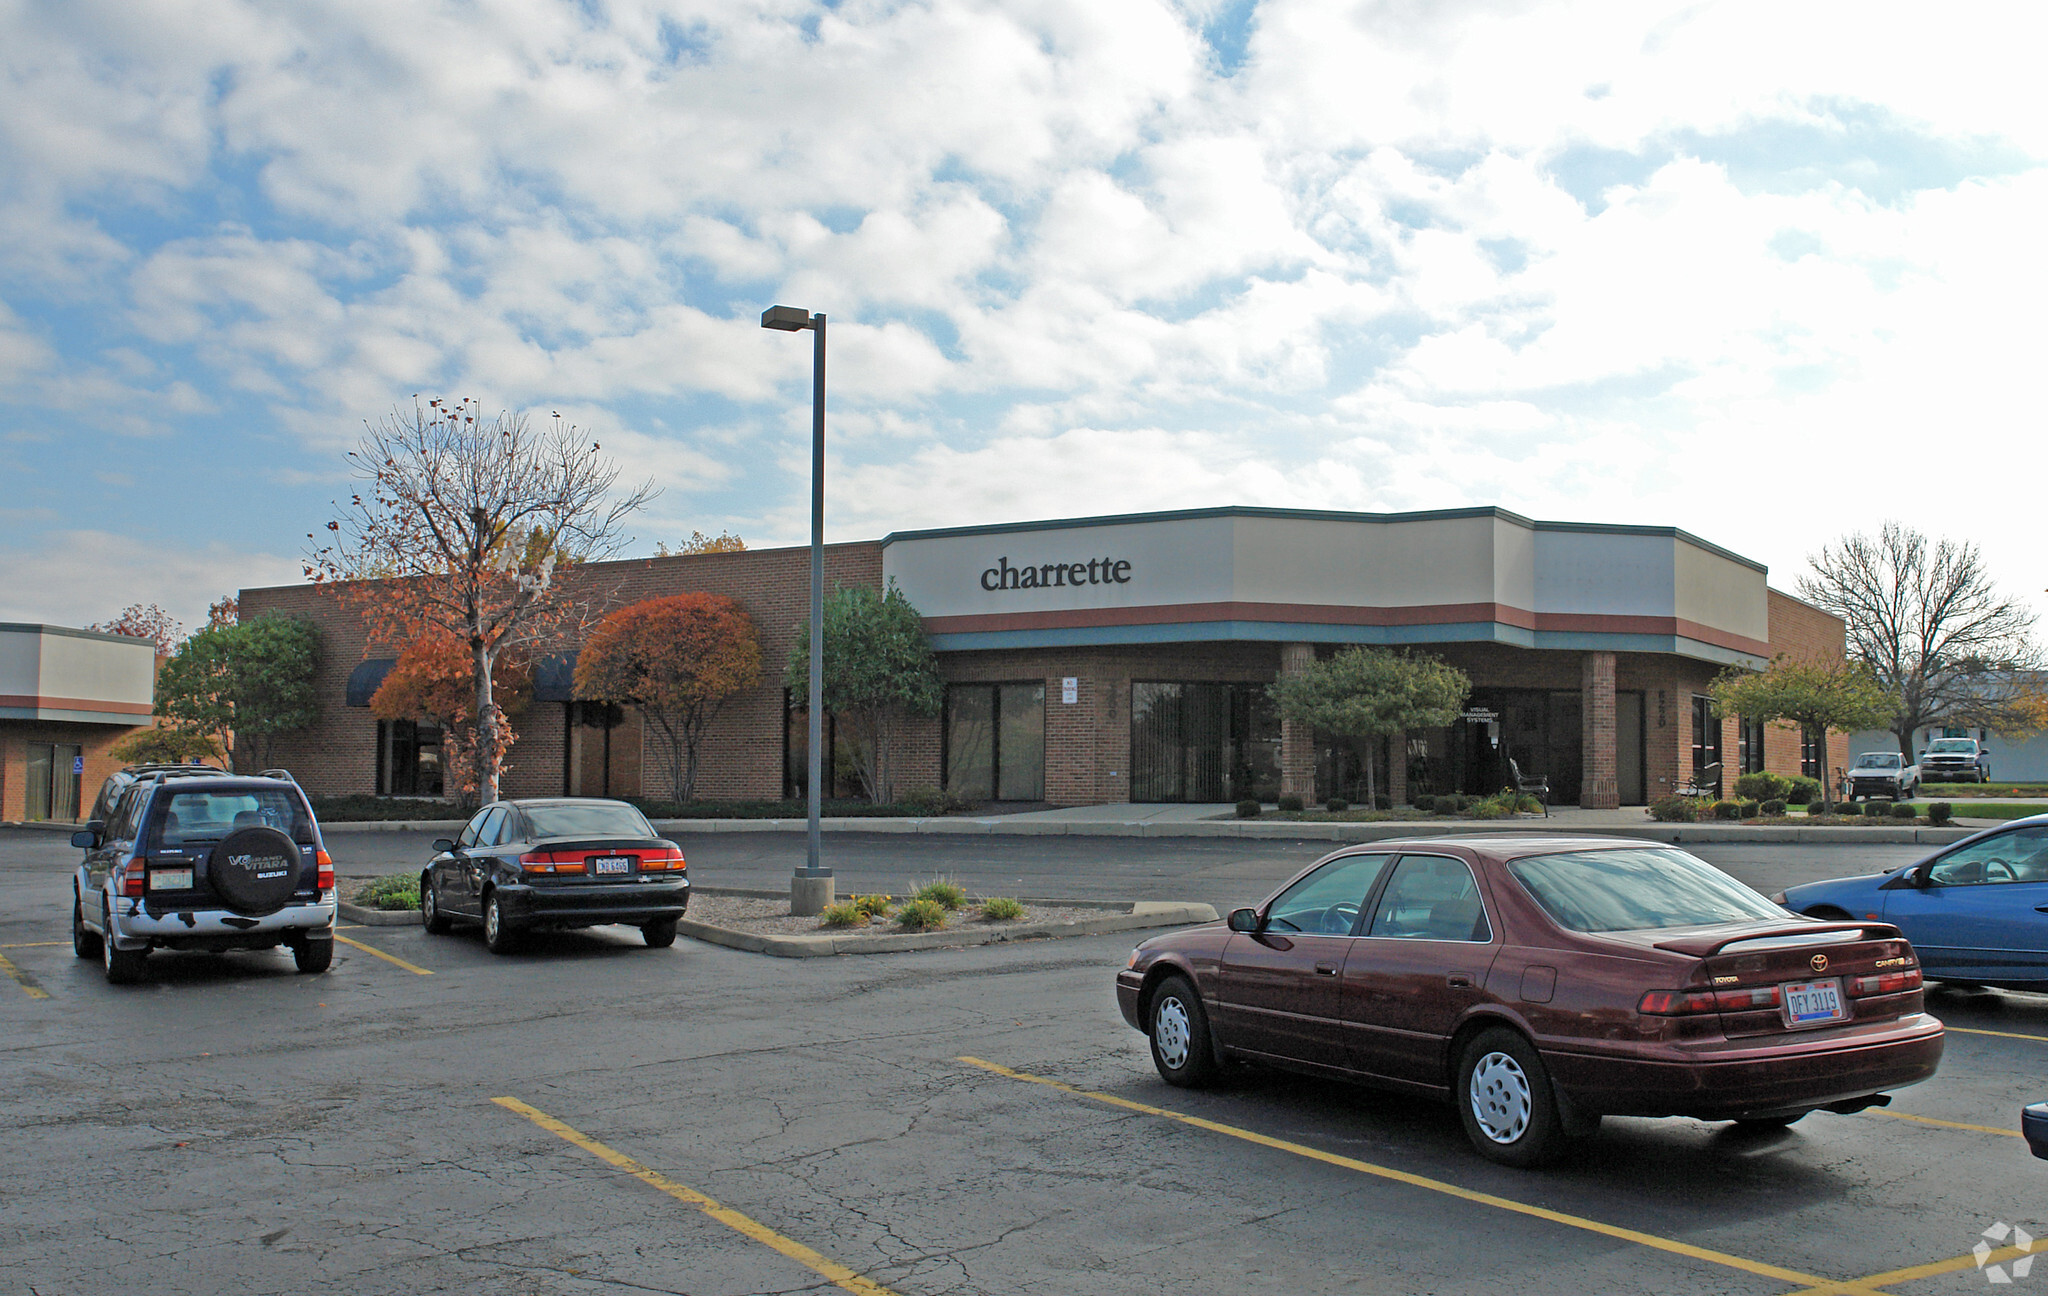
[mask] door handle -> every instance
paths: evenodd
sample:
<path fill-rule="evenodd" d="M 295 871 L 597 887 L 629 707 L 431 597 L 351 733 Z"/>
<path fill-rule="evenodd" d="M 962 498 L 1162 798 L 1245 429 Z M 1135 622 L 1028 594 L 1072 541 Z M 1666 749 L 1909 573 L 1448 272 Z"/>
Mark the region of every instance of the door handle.
<path fill-rule="evenodd" d="M 1453 973 L 1446 978 L 1448 986 L 1454 988 L 1470 988 L 1474 983 L 1469 975 Z"/>
<path fill-rule="evenodd" d="M 1332 963 L 1318 963 L 1313 966 L 1316 973 L 1323 976 L 1337 976 L 1339 969 L 1337 965 Z"/>

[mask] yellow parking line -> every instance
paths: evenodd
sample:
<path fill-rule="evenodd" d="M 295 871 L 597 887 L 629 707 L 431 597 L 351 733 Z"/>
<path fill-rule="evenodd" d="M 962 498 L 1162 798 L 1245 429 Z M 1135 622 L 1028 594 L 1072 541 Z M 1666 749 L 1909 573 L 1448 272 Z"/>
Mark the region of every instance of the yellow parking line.
<path fill-rule="evenodd" d="M 1498 1209 L 1596 1233 L 1650 1248 L 1814 1289 L 1870 1296 L 1871 1289 L 1861 1285 L 1862 1280 L 1836 1281 L 1651 1234 L 1463 1188 L 1450 1183 L 1354 1159 L 1239 1128 L 1099 1092 L 1090 1091 L 964 1055 L 956 1060 L 1010 1079 L 1037 1084 L 1127 1110 L 1163 1118 L 1332 1165 Z"/>
<path fill-rule="evenodd" d="M 0 945 L 0 949 L 34 948 L 67 945 L 73 943 L 67 940 L 54 941 L 26 942 Z"/>
<path fill-rule="evenodd" d="M 1870 1114 L 1924 1124 L 2013 1137 L 2023 1137 L 2021 1131 L 1945 1120 L 1873 1108 L 1868 1110 Z"/>
<path fill-rule="evenodd" d="M 17 983 L 30 999 L 49 999 L 49 994 L 30 975 L 20 969 L 3 955 L 0 955 L 0 971 Z"/>
<path fill-rule="evenodd" d="M 1846 1296 L 1865 1291 L 2005 1262 L 2032 1254 L 2042 1254 L 2047 1248 L 2038 1249 L 2010 1246 L 1992 1251 L 1981 1260 L 1972 1252 L 1941 1261 L 1874 1274 L 1846 1282 L 1802 1289 L 1783 1296 Z"/>
<path fill-rule="evenodd" d="M 1960 1027 L 1944 1023 L 1946 1031 L 2004 1038 L 2024 1039 L 2039 1042 L 2048 1043 L 2048 1036 Z"/>
<path fill-rule="evenodd" d="M 333 937 L 337 941 L 377 957 L 415 974 L 423 976 L 435 975 L 431 970 L 425 969 L 364 943 L 337 934 Z"/>
<path fill-rule="evenodd" d="M 675 1181 L 513 1097 L 496 1097 L 491 1101 L 514 1112 L 654 1188 L 702 1211 L 705 1215 L 807 1267 L 843 1290 L 862 1296 L 897 1296 L 893 1291 L 866 1278 L 851 1269 L 706 1196 Z"/>

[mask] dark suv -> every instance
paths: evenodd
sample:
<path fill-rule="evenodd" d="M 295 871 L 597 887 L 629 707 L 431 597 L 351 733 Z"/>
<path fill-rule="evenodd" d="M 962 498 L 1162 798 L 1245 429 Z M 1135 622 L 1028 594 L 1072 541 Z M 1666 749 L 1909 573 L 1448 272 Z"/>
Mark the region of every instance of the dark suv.
<path fill-rule="evenodd" d="M 334 872 L 310 806 L 298 785 L 280 770 L 267 776 L 193 775 L 165 770 L 142 775 L 118 792 L 105 819 L 95 819 L 71 838 L 84 852 L 74 881 L 73 944 L 78 957 L 102 959 L 108 981 L 122 985 L 139 980 L 152 949 L 223 951 L 290 947 L 300 972 L 321 973 L 331 965 L 336 907 Z"/>

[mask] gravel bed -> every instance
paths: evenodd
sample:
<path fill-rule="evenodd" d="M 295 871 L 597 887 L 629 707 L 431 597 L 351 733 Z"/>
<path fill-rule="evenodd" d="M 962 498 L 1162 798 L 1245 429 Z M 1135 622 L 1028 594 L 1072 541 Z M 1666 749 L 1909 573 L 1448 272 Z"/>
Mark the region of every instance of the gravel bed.
<path fill-rule="evenodd" d="M 687 918 L 710 925 L 765 936 L 793 936 L 828 934 L 844 937 L 895 935 L 905 930 L 888 918 L 860 928 L 828 928 L 816 917 L 791 916 L 787 900 L 698 894 L 691 897 Z M 1026 905 L 1023 918 L 1001 922 L 984 921 L 969 907 L 949 915 L 945 930 L 1032 926 L 1068 923 L 1103 917 L 1104 910 Z"/>

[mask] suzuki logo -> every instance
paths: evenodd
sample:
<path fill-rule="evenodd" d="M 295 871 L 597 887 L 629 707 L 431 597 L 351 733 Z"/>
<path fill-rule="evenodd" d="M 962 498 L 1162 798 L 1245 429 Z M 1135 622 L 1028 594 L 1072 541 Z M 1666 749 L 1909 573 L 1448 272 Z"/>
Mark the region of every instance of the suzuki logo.
<path fill-rule="evenodd" d="M 1815 954 L 1810 960 L 1810 965 L 1813 971 L 1817 973 L 1826 971 L 1829 965 L 1829 958 L 1823 954 Z"/>

